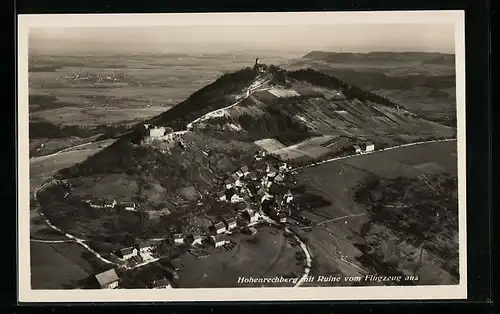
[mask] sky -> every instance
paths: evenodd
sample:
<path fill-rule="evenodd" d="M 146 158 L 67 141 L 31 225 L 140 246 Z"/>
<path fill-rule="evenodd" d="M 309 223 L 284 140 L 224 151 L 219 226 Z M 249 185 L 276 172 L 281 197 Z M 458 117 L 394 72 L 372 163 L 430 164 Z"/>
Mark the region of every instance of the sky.
<path fill-rule="evenodd" d="M 454 24 L 379 24 L 333 25 L 260 25 L 256 26 L 240 25 L 207 25 L 124 27 L 84 27 L 62 28 L 31 28 L 29 34 L 29 48 L 37 51 L 58 53 L 83 52 L 116 52 L 185 53 L 214 53 L 251 50 L 256 51 L 267 51 L 303 54 L 314 50 L 356 52 L 385 51 L 416 51 L 454 53 Z"/>

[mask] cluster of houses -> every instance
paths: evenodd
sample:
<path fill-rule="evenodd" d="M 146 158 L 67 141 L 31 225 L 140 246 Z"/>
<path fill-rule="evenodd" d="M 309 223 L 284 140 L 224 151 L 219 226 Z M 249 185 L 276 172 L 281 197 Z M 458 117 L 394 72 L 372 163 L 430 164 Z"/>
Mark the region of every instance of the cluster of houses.
<path fill-rule="evenodd" d="M 370 152 L 375 150 L 375 147 L 373 143 L 371 142 L 367 142 L 363 145 L 355 145 L 353 146 L 356 153 L 361 153 Z"/>
<path fill-rule="evenodd" d="M 127 201 L 123 201 L 119 202 L 115 199 L 93 199 L 91 200 L 85 200 L 84 203 L 88 204 L 91 208 L 104 209 L 121 209 L 131 211 L 137 211 L 137 208 L 136 203 Z"/>

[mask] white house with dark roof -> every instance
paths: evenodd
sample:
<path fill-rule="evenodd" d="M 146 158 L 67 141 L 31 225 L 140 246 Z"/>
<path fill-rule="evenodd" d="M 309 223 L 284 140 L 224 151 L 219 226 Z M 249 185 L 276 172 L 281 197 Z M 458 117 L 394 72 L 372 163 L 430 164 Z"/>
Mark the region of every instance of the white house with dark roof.
<path fill-rule="evenodd" d="M 110 269 L 108 270 L 95 275 L 95 277 L 100 286 L 101 289 L 114 289 L 118 288 L 119 282 L 119 278 L 115 270 L 116 269 Z"/>
<path fill-rule="evenodd" d="M 153 280 L 150 285 L 150 288 L 155 289 L 159 289 L 170 288 L 171 286 L 169 282 L 166 278 L 162 278 L 154 280 Z"/>
<path fill-rule="evenodd" d="M 137 249 L 139 250 L 139 253 L 144 253 L 149 252 L 153 249 L 153 245 L 150 244 L 146 242 L 142 242 L 137 245 Z"/>

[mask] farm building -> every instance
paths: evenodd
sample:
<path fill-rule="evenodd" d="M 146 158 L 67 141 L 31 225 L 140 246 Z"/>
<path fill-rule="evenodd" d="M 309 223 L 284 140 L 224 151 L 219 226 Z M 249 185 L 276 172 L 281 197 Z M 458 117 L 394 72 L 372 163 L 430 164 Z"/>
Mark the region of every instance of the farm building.
<path fill-rule="evenodd" d="M 248 209 L 248 204 L 247 204 L 244 202 L 240 202 L 235 204 L 235 207 L 237 211 L 242 211 L 246 209 L 247 207 Z"/>
<path fill-rule="evenodd" d="M 237 203 L 243 201 L 243 200 L 239 195 L 235 194 L 234 193 L 231 197 L 230 201 L 232 202 L 230 203 Z"/>
<path fill-rule="evenodd" d="M 151 244 L 144 242 L 137 244 L 137 247 L 139 251 L 139 253 L 145 253 L 150 251 L 154 248 L 153 247 Z"/>
<path fill-rule="evenodd" d="M 214 247 L 219 247 L 224 245 L 230 242 L 230 240 L 224 235 L 216 235 L 210 237 L 210 241 Z"/>
<path fill-rule="evenodd" d="M 103 272 L 95 275 L 95 277 L 100 286 L 101 289 L 113 289 L 118 288 L 119 280 L 119 278 L 115 270 L 116 269 L 110 269 L 108 270 Z"/>
<path fill-rule="evenodd" d="M 100 208 L 105 208 L 105 204 L 104 201 L 100 200 L 89 200 L 87 202 L 91 208 L 97 208 L 102 209 Z"/>
<path fill-rule="evenodd" d="M 221 234 L 227 231 L 225 224 L 222 222 L 217 222 L 219 223 L 215 223 L 212 227 L 216 234 Z"/>
<path fill-rule="evenodd" d="M 287 163 L 284 163 L 280 164 L 278 171 L 279 170 L 281 172 L 285 171 L 289 168 L 288 167 Z"/>
<path fill-rule="evenodd" d="M 137 255 L 138 254 L 138 250 L 136 248 L 132 247 L 125 247 L 127 248 L 123 248 L 118 251 L 118 256 L 122 258 L 123 259 L 127 260 Z"/>
<path fill-rule="evenodd" d="M 107 208 L 113 208 L 117 205 L 117 201 L 114 199 L 110 200 L 105 200 L 104 203 L 104 207 Z"/>
<path fill-rule="evenodd" d="M 126 210 L 135 211 L 136 209 L 136 204 L 133 202 L 122 202 L 119 205 L 122 209 Z"/>
<path fill-rule="evenodd" d="M 248 223 L 254 223 L 258 221 L 260 217 L 259 216 L 258 212 L 252 209 L 248 208 L 242 213 L 242 216 L 246 219 Z"/>
<path fill-rule="evenodd" d="M 237 179 L 234 185 L 236 187 L 242 187 L 243 186 L 243 182 L 242 181 L 238 179 L 238 181 Z"/>
<path fill-rule="evenodd" d="M 374 151 L 375 147 L 373 143 L 371 142 L 367 142 L 366 144 L 366 148 L 365 150 L 366 152 L 373 151 Z"/>
<path fill-rule="evenodd" d="M 203 238 L 202 236 L 198 234 L 194 234 L 187 237 L 187 241 L 192 245 L 201 245 L 202 243 Z"/>
<path fill-rule="evenodd" d="M 233 184 L 231 183 L 226 183 L 225 186 L 226 189 L 231 189 L 233 186 Z"/>
<path fill-rule="evenodd" d="M 240 177 L 235 173 L 234 172 L 231 176 L 231 177 L 234 181 L 235 183 L 238 179 L 239 180 Z"/>
<path fill-rule="evenodd" d="M 179 234 L 174 234 L 174 244 L 183 244 L 184 242 L 184 238 L 183 234 L 181 234 L 177 233 Z"/>
<path fill-rule="evenodd" d="M 242 166 L 240 169 L 240 171 L 244 174 L 242 175 L 246 176 L 250 174 L 248 166 L 244 165 L 246 166 Z"/>
<path fill-rule="evenodd" d="M 354 145 L 353 148 L 354 146 L 355 153 L 362 153 L 361 147 L 358 145 Z"/>
<path fill-rule="evenodd" d="M 243 177 L 244 173 L 240 170 L 237 170 L 235 173 L 238 177 L 239 178 Z"/>
<path fill-rule="evenodd" d="M 237 227 L 236 217 L 229 217 L 224 220 L 227 230 L 231 230 Z"/>
<path fill-rule="evenodd" d="M 151 281 L 150 288 L 155 289 L 159 289 L 170 288 L 171 286 L 169 282 L 166 278 L 161 278 L 159 279 Z"/>

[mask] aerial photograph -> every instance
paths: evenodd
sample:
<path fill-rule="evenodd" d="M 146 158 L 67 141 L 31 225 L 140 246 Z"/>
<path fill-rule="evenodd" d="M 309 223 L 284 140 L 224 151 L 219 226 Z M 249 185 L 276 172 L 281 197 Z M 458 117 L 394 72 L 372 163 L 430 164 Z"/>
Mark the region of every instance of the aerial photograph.
<path fill-rule="evenodd" d="M 460 281 L 459 262 L 457 144 L 457 115 L 454 24 L 362 24 L 347 25 L 193 25 L 81 27 L 42 27 L 29 29 L 29 102 L 30 260 L 31 290 L 212 288 L 396 286 L 458 285 Z"/>

